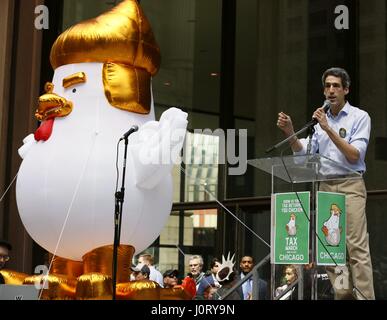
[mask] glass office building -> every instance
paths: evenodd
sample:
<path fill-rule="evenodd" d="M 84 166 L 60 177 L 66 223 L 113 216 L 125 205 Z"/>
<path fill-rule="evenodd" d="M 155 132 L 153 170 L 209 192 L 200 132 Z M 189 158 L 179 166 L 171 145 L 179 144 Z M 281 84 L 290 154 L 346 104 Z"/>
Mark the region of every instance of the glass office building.
<path fill-rule="evenodd" d="M 197 253 L 204 257 L 206 268 L 213 257 L 235 252 L 238 259 L 247 253 L 259 261 L 270 252 L 270 204 L 271 182 L 269 175 L 249 166 L 244 174 L 230 176 L 229 169 L 239 164 L 220 161 L 228 142 L 209 131 L 236 129 L 236 142 L 247 131 L 247 159 L 263 157 L 268 147 L 284 138 L 276 126 L 277 113 L 283 111 L 292 115 L 294 125 L 297 129 L 309 120 L 313 112 L 325 100 L 322 93 L 321 76 L 324 70 L 333 66 L 341 66 L 348 71 L 352 79 L 348 100 L 368 112 L 372 121 L 371 138 L 366 158 L 367 170 L 365 177 L 368 193 L 367 214 L 376 298 L 387 299 L 387 290 L 384 284 L 387 280 L 387 247 L 383 240 L 387 219 L 383 209 L 387 198 L 387 1 L 381 0 L 140 0 L 140 4 L 149 20 L 161 50 L 162 59 L 161 68 L 153 80 L 153 91 L 157 118 L 167 108 L 178 107 L 189 113 L 189 129 L 184 148 L 184 162 L 174 169 L 174 203 L 169 220 L 157 241 L 148 249 L 155 257 L 160 271 L 176 267 L 183 273 L 188 272 L 188 258 Z M 17 152 L 23 138 L 38 126 L 33 116 L 37 97 L 43 92 L 45 82 L 51 80 L 53 74 L 48 58 L 52 44 L 61 32 L 75 23 L 98 15 L 120 2 L 111 0 L 2 0 L 0 4 L 0 39 L 3 44 L 0 50 L 0 193 L 4 193 L 15 177 L 21 161 Z M 29 273 L 40 263 L 44 253 L 28 236 L 18 216 L 13 184 L 0 203 L 0 237 L 9 239 L 15 246 L 11 267 Z M 44 30 L 34 28 L 35 8 L 42 3 L 49 9 L 49 28 Z M 261 276 L 270 278 L 270 267 L 262 268 Z"/>

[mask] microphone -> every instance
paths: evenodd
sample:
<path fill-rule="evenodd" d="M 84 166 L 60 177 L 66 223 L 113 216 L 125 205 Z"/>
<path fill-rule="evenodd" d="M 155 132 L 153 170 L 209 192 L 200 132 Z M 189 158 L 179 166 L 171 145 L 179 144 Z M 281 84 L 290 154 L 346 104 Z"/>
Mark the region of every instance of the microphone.
<path fill-rule="evenodd" d="M 323 106 L 322 106 L 325 113 L 327 113 L 327 111 L 331 108 L 331 104 L 329 100 L 327 100 L 329 99 L 325 100 Z"/>
<path fill-rule="evenodd" d="M 139 130 L 137 129 L 139 129 L 137 125 L 133 125 L 120 139 L 120 141 L 123 140 L 127 139 L 129 136 L 130 135 L 135 132 Z"/>
<path fill-rule="evenodd" d="M 301 130 L 300 130 L 288 137 L 284 140 L 269 148 L 265 151 L 265 153 L 269 153 L 283 145 L 285 142 L 290 141 L 293 137 L 297 137 L 297 135 L 303 132 L 309 128 L 311 133 L 313 128 L 318 122 L 318 120 L 314 118 L 311 119 L 313 120 L 311 120 L 303 126 Z M 329 100 L 325 100 L 323 105 L 322 107 L 324 112 L 327 113 L 327 111 L 331 108 L 331 104 Z"/>
<path fill-rule="evenodd" d="M 328 99 L 324 101 L 324 103 L 322 107 L 324 112 L 327 113 L 327 111 L 331 108 L 331 104 L 329 100 Z M 318 123 L 317 119 L 313 118 L 312 119 L 311 124 L 314 125 L 316 125 Z"/>

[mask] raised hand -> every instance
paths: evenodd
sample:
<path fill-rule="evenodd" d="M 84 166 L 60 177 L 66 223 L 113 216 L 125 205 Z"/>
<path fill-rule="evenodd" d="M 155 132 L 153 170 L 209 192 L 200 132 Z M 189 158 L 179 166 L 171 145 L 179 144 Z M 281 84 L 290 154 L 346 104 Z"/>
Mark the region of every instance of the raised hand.
<path fill-rule="evenodd" d="M 291 117 L 283 112 L 280 112 L 278 115 L 277 124 L 278 128 L 279 128 L 288 136 L 292 135 L 294 132 L 293 124 L 292 123 Z"/>
<path fill-rule="evenodd" d="M 320 125 L 321 128 L 325 131 L 329 128 L 325 112 L 324 111 L 323 107 L 316 109 L 314 113 L 313 114 L 313 118 L 317 120 Z"/>

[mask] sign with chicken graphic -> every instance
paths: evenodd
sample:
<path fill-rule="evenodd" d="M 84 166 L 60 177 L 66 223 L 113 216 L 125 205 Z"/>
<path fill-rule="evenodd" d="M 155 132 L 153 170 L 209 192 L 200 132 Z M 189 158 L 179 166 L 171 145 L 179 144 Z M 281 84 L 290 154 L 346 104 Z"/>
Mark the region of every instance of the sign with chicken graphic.
<path fill-rule="evenodd" d="M 271 257 L 272 263 L 279 264 L 305 264 L 309 263 L 309 242 L 310 192 L 300 192 L 296 193 L 281 193 L 273 195 L 271 239 L 272 247 Z"/>
<path fill-rule="evenodd" d="M 316 225 L 316 229 L 319 239 L 316 239 L 317 246 L 316 257 L 317 264 L 322 265 L 345 265 L 346 259 L 346 219 L 345 194 L 326 192 L 318 192 L 317 197 Z"/>

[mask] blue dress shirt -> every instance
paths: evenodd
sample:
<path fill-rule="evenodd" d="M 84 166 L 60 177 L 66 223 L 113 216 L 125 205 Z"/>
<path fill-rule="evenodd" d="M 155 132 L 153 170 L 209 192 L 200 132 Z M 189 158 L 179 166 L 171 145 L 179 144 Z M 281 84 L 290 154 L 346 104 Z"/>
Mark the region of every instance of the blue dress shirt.
<path fill-rule="evenodd" d="M 321 128 L 318 123 L 315 127 L 315 132 L 312 137 L 311 148 L 311 154 L 318 153 L 339 163 L 353 170 L 364 172 L 366 171 L 365 156 L 370 137 L 371 121 L 368 113 L 356 107 L 352 106 L 347 102 L 336 117 L 333 116 L 330 110 L 327 113 L 327 121 L 329 126 L 343 139 L 358 150 L 360 154 L 359 160 L 355 163 L 350 163 L 329 137 L 327 133 Z M 293 153 L 296 155 L 301 155 L 306 154 L 309 138 L 299 139 L 303 147 L 301 151 Z M 335 172 L 335 168 L 329 168 L 331 172 Z"/>
<path fill-rule="evenodd" d="M 243 296 L 244 300 L 248 300 L 249 298 L 252 294 L 252 278 L 248 279 L 250 280 L 245 281 L 242 285 Z M 241 274 L 241 278 L 242 280 L 245 276 L 242 272 Z"/>

